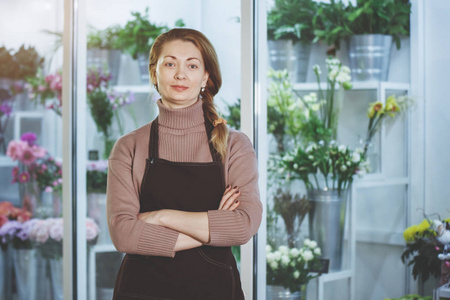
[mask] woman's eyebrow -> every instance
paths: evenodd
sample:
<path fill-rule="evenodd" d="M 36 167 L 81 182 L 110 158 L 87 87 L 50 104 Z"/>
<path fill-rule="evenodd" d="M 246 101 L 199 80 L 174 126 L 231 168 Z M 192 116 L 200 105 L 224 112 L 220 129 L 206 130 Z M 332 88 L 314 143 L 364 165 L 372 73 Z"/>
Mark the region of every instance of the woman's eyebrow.
<path fill-rule="evenodd" d="M 171 58 L 175 60 L 177 60 L 177 57 L 171 55 L 167 55 L 163 58 Z M 189 60 L 187 61 L 194 60 L 194 59 L 200 61 L 200 59 L 196 57 L 190 57 L 186 59 Z"/>

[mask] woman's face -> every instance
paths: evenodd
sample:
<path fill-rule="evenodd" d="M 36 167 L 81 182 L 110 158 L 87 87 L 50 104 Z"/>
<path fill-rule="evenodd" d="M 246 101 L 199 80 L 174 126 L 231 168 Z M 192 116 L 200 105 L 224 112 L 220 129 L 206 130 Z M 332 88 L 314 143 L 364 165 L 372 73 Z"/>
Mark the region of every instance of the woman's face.
<path fill-rule="evenodd" d="M 205 86 L 209 76 L 205 69 L 203 59 L 200 51 L 193 43 L 179 40 L 174 40 L 165 44 L 158 59 L 155 72 L 156 77 L 156 81 L 161 98 L 164 105 L 169 108 L 180 108 L 189 106 L 193 104 L 197 101 L 201 88 Z"/>

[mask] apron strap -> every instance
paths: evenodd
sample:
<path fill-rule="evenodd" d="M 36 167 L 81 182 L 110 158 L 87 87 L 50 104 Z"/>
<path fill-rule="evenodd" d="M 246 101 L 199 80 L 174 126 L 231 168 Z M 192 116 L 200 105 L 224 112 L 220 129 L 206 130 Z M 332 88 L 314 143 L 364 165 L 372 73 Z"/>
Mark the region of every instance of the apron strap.
<path fill-rule="evenodd" d="M 159 151 L 158 147 L 159 143 L 158 126 L 158 117 L 156 117 L 151 126 L 149 142 L 148 149 L 148 158 L 159 158 Z M 213 146 L 211 142 L 211 137 L 214 126 L 205 116 L 205 127 L 209 144 L 210 152 L 214 162 L 221 162 L 220 156 L 216 149 Z"/>
<path fill-rule="evenodd" d="M 156 117 L 152 123 L 150 134 L 148 149 L 148 158 L 159 158 L 159 151 L 158 146 L 159 142 L 158 129 L 158 117 Z"/>

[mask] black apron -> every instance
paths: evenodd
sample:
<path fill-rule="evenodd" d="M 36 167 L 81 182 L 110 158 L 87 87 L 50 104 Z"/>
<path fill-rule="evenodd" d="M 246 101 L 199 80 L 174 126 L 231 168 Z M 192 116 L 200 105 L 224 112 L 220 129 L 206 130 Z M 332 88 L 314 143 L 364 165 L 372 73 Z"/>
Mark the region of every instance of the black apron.
<path fill-rule="evenodd" d="M 177 252 L 174 258 L 128 254 L 124 258 L 116 280 L 114 299 L 118 300 L 139 299 L 174 299 L 225 300 L 244 299 L 240 279 L 235 260 L 230 247 L 220 247 L 203 246 L 196 248 Z M 172 209 L 193 212 L 205 212 L 209 210 L 217 210 L 225 188 L 223 167 L 217 152 L 209 142 L 213 162 L 202 163 L 174 162 L 158 158 L 158 117 L 152 123 L 149 146 L 149 157 L 146 162 L 146 167 L 141 185 L 140 202 L 140 213 L 164 209 Z M 206 133 L 209 141 L 214 126 L 205 118 Z"/>

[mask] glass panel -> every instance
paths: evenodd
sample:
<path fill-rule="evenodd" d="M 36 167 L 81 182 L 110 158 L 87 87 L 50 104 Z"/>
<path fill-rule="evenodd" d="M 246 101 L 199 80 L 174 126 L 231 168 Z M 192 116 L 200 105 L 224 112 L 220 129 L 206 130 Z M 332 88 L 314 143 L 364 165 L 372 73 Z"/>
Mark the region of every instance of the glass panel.
<path fill-rule="evenodd" d="M 267 126 L 267 137 L 259 140 L 258 148 L 263 157 L 269 157 L 267 186 L 261 187 L 267 191 L 267 245 L 265 263 L 267 267 L 267 299 L 279 299 L 269 294 L 276 285 L 297 290 L 302 282 L 300 276 L 294 276 L 292 266 L 298 262 L 285 248 L 299 248 L 313 244 L 322 248 L 318 257 L 330 260 L 329 270 L 333 275 L 324 274 L 325 285 L 315 280 L 309 284 L 308 298 L 319 297 L 316 290 L 325 291 L 319 299 L 359 299 L 368 290 L 358 284 L 351 288 L 351 277 L 358 278 L 364 272 L 365 282 L 374 282 L 372 270 L 360 257 L 368 258 L 358 245 L 357 263 L 362 264 L 355 275 L 353 234 L 369 243 L 372 237 L 380 243 L 369 254 L 382 261 L 382 254 L 393 248 L 392 243 L 402 243 L 401 237 L 406 221 L 408 192 L 405 186 L 378 185 L 381 178 L 402 179 L 408 176 L 408 119 L 399 118 L 392 124 L 385 123 L 385 127 L 378 127 L 376 121 L 369 121 L 379 108 L 372 105 L 377 101 L 384 103 L 392 95 L 406 95 L 406 91 L 384 88 L 395 84 L 382 82 L 388 80 L 403 82 L 407 79 L 394 70 L 384 79 L 370 77 L 382 69 L 365 69 L 367 53 L 358 55 L 350 44 L 340 39 L 340 45 L 327 45 L 328 39 L 313 44 L 314 35 L 318 34 L 320 38 L 332 38 L 342 24 L 338 23 L 344 12 L 337 7 L 350 5 L 348 1 L 338 2 L 332 9 L 333 1 L 299 1 L 267 0 L 265 5 L 267 9 L 267 32 L 260 33 L 258 39 L 267 39 L 267 98 L 256 100 L 267 105 L 267 124 L 258 124 L 259 128 Z M 409 42 L 405 41 L 401 52 L 395 51 L 391 57 L 391 67 L 399 65 L 409 68 Z M 396 279 L 389 277 L 399 285 L 390 287 L 387 281 L 380 282 L 393 294 L 405 287 L 404 274 Z M 352 211 L 344 199 L 353 196 L 352 202 L 357 209 L 356 227 L 350 221 Z M 302 265 L 295 265 L 296 274 L 316 274 Z M 402 266 L 398 272 L 405 272 L 396 247 L 396 265 Z M 347 184 L 339 185 L 340 181 L 352 181 L 354 185 Z M 369 128 L 385 128 L 386 130 L 374 130 L 369 133 Z M 378 293 L 378 298 L 390 296 Z M 381 265 L 377 270 L 386 271 Z M 356 289 L 356 295 L 349 295 Z M 336 84 L 331 83 L 336 77 Z"/>
<path fill-rule="evenodd" d="M 408 155 L 405 155 L 408 146 L 407 142 L 408 134 L 408 112 L 402 113 L 394 119 L 386 120 L 385 125 L 386 138 L 385 147 L 385 151 L 388 155 L 384 159 L 385 170 L 382 173 L 389 177 L 400 177 L 407 176 L 407 169 Z M 386 95 L 387 98 L 393 95 L 398 99 L 400 97 L 406 95 L 406 92 L 387 90 Z"/>
<path fill-rule="evenodd" d="M 87 174 L 87 216 L 95 221 L 99 228 L 99 235 L 90 248 L 89 277 L 89 292 L 92 299 L 111 299 L 118 270 L 124 254 L 117 252 L 111 240 L 108 230 L 106 216 L 106 187 L 107 161 L 112 146 L 119 137 L 145 125 L 159 114 L 156 102 L 160 97 L 149 80 L 148 65 L 150 46 L 159 33 L 182 24 L 177 20 L 182 20 L 185 27 L 199 30 L 207 36 L 215 47 L 220 63 L 223 83 L 220 92 L 216 95 L 214 100 L 231 127 L 239 128 L 240 86 L 240 25 L 238 21 L 240 14 L 240 2 L 236 0 L 230 1 L 216 1 L 212 4 L 199 1 L 176 0 L 166 1 L 136 1 L 128 3 L 118 0 L 88 0 L 87 5 L 87 73 L 87 128 L 92 129 L 87 132 L 86 141 L 88 157 Z M 132 36 L 140 21 L 142 26 L 138 32 L 140 36 Z M 234 247 L 232 252 L 236 255 L 239 265 L 239 247 Z M 160 29 L 145 28 L 146 21 Z M 96 110 L 94 106 L 104 104 L 103 110 Z M 102 78 L 101 86 L 95 84 L 97 78 Z M 108 15 L 103 11 L 108 6 Z M 117 108 L 112 102 L 116 100 Z M 222 32 L 226 26 L 226 33 Z M 145 165 L 144 159 L 141 163 Z M 120 100 L 121 95 L 124 101 Z"/>
<path fill-rule="evenodd" d="M 60 135 L 55 135 L 55 128 L 62 128 L 62 119 L 58 112 L 58 97 L 61 93 L 61 79 L 58 73 L 62 67 L 62 57 L 61 36 L 63 21 L 63 5 L 62 1 L 42 0 L 38 1 L 3 1 L 0 15 L 0 103 L 0 243 L 2 247 L 0 258 L 0 299 L 62 299 L 62 241 L 63 235 L 61 189 L 62 185 L 61 170 L 62 159 Z"/>

